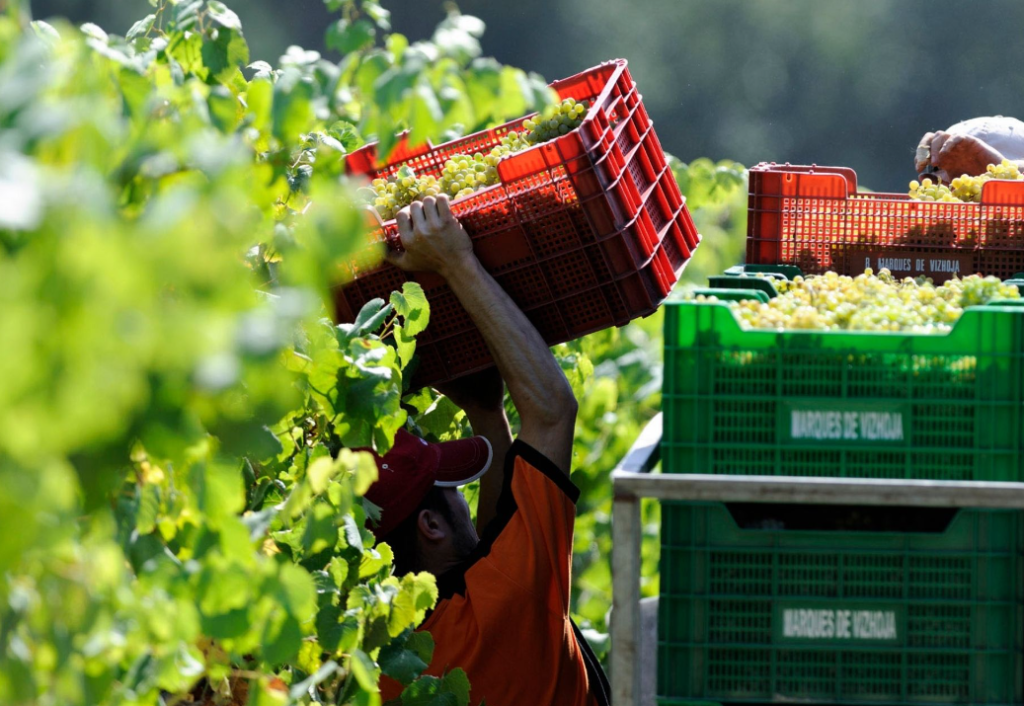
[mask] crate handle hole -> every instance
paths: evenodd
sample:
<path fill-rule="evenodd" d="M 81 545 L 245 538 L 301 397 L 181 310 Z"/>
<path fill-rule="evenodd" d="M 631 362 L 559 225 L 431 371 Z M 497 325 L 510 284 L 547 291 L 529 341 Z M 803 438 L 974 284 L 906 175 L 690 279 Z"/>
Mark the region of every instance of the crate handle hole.
<path fill-rule="evenodd" d="M 940 534 L 945 532 L 959 511 L 955 508 L 905 507 L 888 507 L 845 505 L 820 505 L 765 503 L 726 503 L 726 508 L 740 530 L 840 532 L 883 532 Z"/>

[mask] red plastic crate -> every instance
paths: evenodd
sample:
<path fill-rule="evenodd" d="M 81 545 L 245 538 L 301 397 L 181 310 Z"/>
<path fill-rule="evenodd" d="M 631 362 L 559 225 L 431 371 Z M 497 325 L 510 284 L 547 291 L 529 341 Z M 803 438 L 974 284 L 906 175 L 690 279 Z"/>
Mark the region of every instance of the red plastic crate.
<path fill-rule="evenodd" d="M 452 210 L 471 236 L 477 257 L 553 345 L 652 313 L 670 290 L 700 240 L 624 60 L 616 60 L 551 85 L 561 97 L 588 101 L 589 108 L 581 126 L 565 135 L 502 160 L 497 167 L 501 183 L 452 202 Z M 421 362 L 414 384 L 432 384 L 487 367 L 493 363 L 480 335 L 450 289 L 437 275 L 404 272 L 386 264 L 367 272 L 351 266 L 346 283 L 333 291 L 338 320 L 351 322 L 363 304 L 376 296 L 385 298 L 409 279 L 422 283 L 431 306 L 431 325 L 419 336 L 418 349 Z M 375 145 L 369 145 L 347 157 L 348 172 L 372 178 L 389 176 L 407 164 L 419 173 L 438 176 L 446 159 L 455 154 L 490 150 L 509 130 L 520 129 L 525 118 L 436 147 L 409 148 L 403 139 L 385 165 L 377 165 Z M 385 223 L 372 237 L 400 248 L 394 220 Z"/>
<path fill-rule="evenodd" d="M 851 168 L 785 165 L 762 163 L 750 170 L 747 258 L 749 264 L 794 264 L 809 274 L 831 270 L 855 276 L 869 266 L 876 271 L 885 266 L 899 277 L 925 275 L 938 282 L 976 272 L 1005 279 L 1024 269 L 1024 182 L 990 181 L 983 186 L 981 203 L 945 203 L 916 201 L 901 193 L 857 193 L 857 175 Z"/>

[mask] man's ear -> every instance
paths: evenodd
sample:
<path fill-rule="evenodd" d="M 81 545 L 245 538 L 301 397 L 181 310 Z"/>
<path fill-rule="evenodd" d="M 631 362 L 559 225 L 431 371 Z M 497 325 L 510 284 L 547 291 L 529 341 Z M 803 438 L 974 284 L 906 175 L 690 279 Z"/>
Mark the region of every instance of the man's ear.
<path fill-rule="evenodd" d="M 420 535 L 427 542 L 436 544 L 444 540 L 447 536 L 449 529 L 441 513 L 434 510 L 424 509 L 419 514 L 417 520 L 417 528 Z"/>

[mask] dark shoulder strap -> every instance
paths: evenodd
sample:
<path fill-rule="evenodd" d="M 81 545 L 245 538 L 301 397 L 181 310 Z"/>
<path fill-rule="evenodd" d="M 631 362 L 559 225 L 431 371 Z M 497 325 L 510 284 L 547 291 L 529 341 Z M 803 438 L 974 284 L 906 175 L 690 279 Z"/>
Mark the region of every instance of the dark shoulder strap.
<path fill-rule="evenodd" d="M 610 684 L 604 671 L 589 644 L 576 624 L 570 619 L 573 631 L 585 663 L 591 692 L 600 706 L 610 706 Z"/>

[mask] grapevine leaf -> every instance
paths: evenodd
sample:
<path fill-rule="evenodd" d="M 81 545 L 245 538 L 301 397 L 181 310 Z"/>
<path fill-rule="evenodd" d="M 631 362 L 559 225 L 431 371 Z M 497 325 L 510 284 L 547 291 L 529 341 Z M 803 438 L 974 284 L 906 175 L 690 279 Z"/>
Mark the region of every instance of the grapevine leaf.
<path fill-rule="evenodd" d="M 477 38 L 482 37 L 486 29 L 486 25 L 482 19 L 472 15 L 468 15 L 457 12 L 450 12 L 447 17 L 439 26 L 450 28 L 457 29 Z"/>
<path fill-rule="evenodd" d="M 410 126 L 409 140 L 412 145 L 420 145 L 426 143 L 430 137 L 436 134 L 443 119 L 443 115 L 439 101 L 433 89 L 428 84 L 420 82 L 415 88 L 412 94 L 412 112 L 409 120 Z"/>
<path fill-rule="evenodd" d="M 362 4 L 363 11 L 376 23 L 377 27 L 384 31 L 390 31 L 391 27 L 390 20 L 391 13 L 380 5 L 376 0 L 364 0 Z"/>
<path fill-rule="evenodd" d="M 192 470 L 191 477 L 193 490 L 199 502 L 200 509 L 213 521 L 218 521 L 222 518 L 228 518 L 242 511 L 245 504 L 245 494 L 240 471 L 236 468 L 215 464 L 199 464 Z"/>
<path fill-rule="evenodd" d="M 323 502 L 318 502 L 314 507 L 307 520 L 303 537 L 303 547 L 308 557 L 334 547 L 338 537 L 335 512 L 331 506 Z"/>
<path fill-rule="evenodd" d="M 332 601 L 328 601 L 319 608 L 316 618 L 316 634 L 320 643 L 327 652 L 337 652 L 342 637 L 343 629 L 341 621 L 341 607 Z"/>
<path fill-rule="evenodd" d="M 221 85 L 212 90 L 208 99 L 211 117 L 215 124 L 222 132 L 227 133 L 233 132 L 238 122 L 238 113 L 239 103 L 233 94 L 226 88 Z"/>
<path fill-rule="evenodd" d="M 198 19 L 198 14 L 201 9 L 203 4 L 203 0 L 180 0 L 176 3 L 172 3 L 170 7 L 170 25 L 179 30 L 183 31 L 192 28 L 196 23 Z"/>
<path fill-rule="evenodd" d="M 338 461 L 339 465 L 347 469 L 353 478 L 353 491 L 358 496 L 363 496 L 378 477 L 378 468 L 371 454 L 367 452 L 357 452 L 346 449 L 342 449 L 339 453 Z"/>
<path fill-rule="evenodd" d="M 349 567 L 347 562 L 338 557 L 333 557 L 328 565 L 328 572 L 336 588 L 340 589 L 344 586 L 348 576 Z"/>
<path fill-rule="evenodd" d="M 291 615 L 279 615 L 267 622 L 261 641 L 263 659 L 272 664 L 285 664 L 296 657 L 302 644 L 303 634 L 298 621 Z"/>
<path fill-rule="evenodd" d="M 411 631 L 405 643 L 405 647 L 419 656 L 420 659 L 428 663 L 432 660 L 435 644 L 431 634 L 426 631 Z"/>
<path fill-rule="evenodd" d="M 483 122 L 498 118 L 503 117 L 500 105 L 501 67 L 496 60 L 488 58 L 474 60 L 464 77 L 468 97 L 473 106 L 477 122 Z"/>
<path fill-rule="evenodd" d="M 460 706 L 468 706 L 471 687 L 466 673 L 461 669 L 456 669 L 449 672 L 443 677 L 444 687 L 451 693 L 455 695 Z"/>
<path fill-rule="evenodd" d="M 213 616 L 222 615 L 236 609 L 244 608 L 249 602 L 251 583 L 249 575 L 240 565 L 230 564 L 219 569 L 207 568 L 201 574 L 198 587 L 200 609 L 204 615 Z"/>
<path fill-rule="evenodd" d="M 202 616 L 201 623 L 203 633 L 214 639 L 228 639 L 240 637 L 248 631 L 250 626 L 249 613 L 245 607 L 217 615 Z"/>
<path fill-rule="evenodd" d="M 361 504 L 364 510 L 366 516 L 372 523 L 379 523 L 381 515 L 382 508 L 366 498 L 364 496 L 361 500 Z"/>
<path fill-rule="evenodd" d="M 150 484 L 146 484 L 137 487 L 137 491 L 139 508 L 136 523 L 136 528 L 139 533 L 144 534 L 148 534 L 154 530 L 159 511 L 159 492 L 156 486 Z"/>
<path fill-rule="evenodd" d="M 453 424 L 459 415 L 463 413 L 461 409 L 446 396 L 439 395 L 430 405 L 427 409 L 415 418 L 416 425 L 425 433 L 439 439 L 451 430 Z"/>
<path fill-rule="evenodd" d="M 381 648 L 378 658 L 382 673 L 400 682 L 403 686 L 407 686 L 427 668 L 429 663 L 423 660 L 417 652 L 406 648 L 404 641 L 397 640 Z"/>
<path fill-rule="evenodd" d="M 343 531 L 346 542 L 351 547 L 361 552 L 364 550 L 361 533 L 354 519 L 351 515 L 347 515 L 342 518 Z"/>
<path fill-rule="evenodd" d="M 104 30 L 94 23 L 87 22 L 80 25 L 80 30 L 87 38 L 105 44 L 109 41 L 109 36 Z"/>
<path fill-rule="evenodd" d="M 375 576 L 383 569 L 391 566 L 393 559 L 393 554 L 389 545 L 385 543 L 381 543 L 374 548 L 364 551 L 359 571 L 359 575 L 360 579 L 366 579 Z"/>
<path fill-rule="evenodd" d="M 338 121 L 331 125 L 328 131 L 331 136 L 340 142 L 346 152 L 351 152 L 358 148 L 363 142 L 362 138 L 359 134 L 358 129 L 350 123 L 343 121 Z"/>
<path fill-rule="evenodd" d="M 236 32 L 241 32 L 242 28 L 241 22 L 237 14 L 231 10 L 218 0 L 208 0 L 207 5 L 208 15 L 223 27 Z"/>
<path fill-rule="evenodd" d="M 313 493 L 319 495 L 325 491 L 330 481 L 341 469 L 341 464 L 336 462 L 330 456 L 317 458 L 307 469 L 307 477 L 311 486 Z"/>
<path fill-rule="evenodd" d="M 203 50 L 203 40 L 201 35 L 196 34 L 174 33 L 167 49 L 168 54 L 177 61 L 184 73 L 194 75 L 205 80 L 209 73 L 204 63 Z"/>
<path fill-rule="evenodd" d="M 281 141 L 287 143 L 296 142 L 300 136 L 313 122 L 314 114 L 312 103 L 313 97 L 313 86 L 304 80 L 296 68 L 288 68 L 282 75 L 274 87 L 272 112 L 273 120 L 273 133 Z"/>
<path fill-rule="evenodd" d="M 376 666 L 372 659 L 364 652 L 360 649 L 355 649 L 352 654 L 349 662 L 352 673 L 361 687 L 366 691 L 376 694 L 379 690 L 377 684 Z"/>
<path fill-rule="evenodd" d="M 264 131 L 270 125 L 273 102 L 273 84 L 268 80 L 256 78 L 249 85 L 246 95 L 248 113 L 253 116 L 253 125 L 257 130 Z"/>
<path fill-rule="evenodd" d="M 37 36 L 45 42 L 48 46 L 52 47 L 57 46 L 61 39 L 58 31 L 50 24 L 41 20 L 31 21 L 31 27 Z"/>
<path fill-rule="evenodd" d="M 303 569 L 294 565 L 286 564 L 280 567 L 280 572 L 277 578 L 277 594 L 290 614 L 303 621 L 312 617 L 316 609 L 316 589 L 311 576 Z"/>
<path fill-rule="evenodd" d="M 460 65 L 464 65 L 481 54 L 481 47 L 477 38 L 457 24 L 451 23 L 451 15 L 448 20 L 440 25 L 434 35 L 433 41 L 444 54 L 458 61 Z"/>
<path fill-rule="evenodd" d="M 433 608 L 437 601 L 438 593 L 435 579 L 432 575 L 425 573 L 407 574 L 401 578 L 401 590 L 392 602 L 392 610 L 389 619 L 389 632 L 395 637 L 408 627 L 414 627 L 422 621 L 427 610 Z"/>
<path fill-rule="evenodd" d="M 337 326 L 339 346 L 347 346 L 352 339 L 358 336 L 365 336 L 377 331 L 394 309 L 391 304 L 385 305 L 384 299 L 376 298 L 365 303 L 360 310 L 352 324 L 341 324 Z"/>
<path fill-rule="evenodd" d="M 328 48 L 333 49 L 344 55 L 362 50 L 373 45 L 376 37 L 376 30 L 373 24 L 367 20 L 361 19 L 351 22 L 346 19 L 341 19 L 328 27 L 325 41 Z"/>
<path fill-rule="evenodd" d="M 214 41 L 208 41 L 203 43 L 201 52 L 203 61 L 211 78 L 216 80 L 227 86 L 232 85 L 235 75 L 249 63 L 249 49 L 246 41 L 240 33 L 227 29 L 222 29 Z"/>
<path fill-rule="evenodd" d="M 408 336 L 416 336 L 426 328 L 429 322 L 429 304 L 423 289 L 419 282 L 407 281 L 402 285 L 402 290 L 393 292 L 390 300 L 396 312 L 403 317 L 405 331 Z"/>
<path fill-rule="evenodd" d="M 404 689 L 401 696 L 403 706 L 468 706 L 470 689 L 468 679 L 462 669 L 456 669 L 440 678 L 431 676 L 423 676 Z"/>
<path fill-rule="evenodd" d="M 391 33 L 386 36 L 385 45 L 388 51 L 391 55 L 393 61 L 400 62 L 405 51 L 409 46 L 409 41 L 406 36 L 398 33 Z"/>
<path fill-rule="evenodd" d="M 397 356 L 403 368 L 409 365 L 416 351 L 416 339 L 407 334 L 403 326 L 396 324 L 393 329 L 393 339 L 395 343 Z"/>
<path fill-rule="evenodd" d="M 510 67 L 503 67 L 500 72 L 499 85 L 499 104 L 501 108 L 501 117 L 509 118 L 525 114 L 530 104 L 531 92 L 528 87 L 524 87 L 524 77 L 521 71 Z"/>

